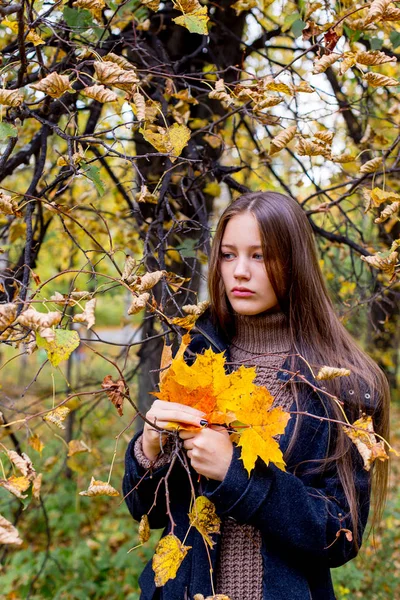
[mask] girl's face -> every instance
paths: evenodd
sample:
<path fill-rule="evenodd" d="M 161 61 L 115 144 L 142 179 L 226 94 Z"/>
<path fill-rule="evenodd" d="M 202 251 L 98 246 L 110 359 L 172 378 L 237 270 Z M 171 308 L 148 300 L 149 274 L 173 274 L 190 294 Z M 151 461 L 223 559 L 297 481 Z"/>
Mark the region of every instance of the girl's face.
<path fill-rule="evenodd" d="M 269 279 L 265 266 L 258 223 L 252 213 L 246 212 L 234 216 L 227 223 L 221 243 L 221 274 L 228 300 L 236 313 L 246 315 L 255 315 L 278 306 L 278 301 Z"/>

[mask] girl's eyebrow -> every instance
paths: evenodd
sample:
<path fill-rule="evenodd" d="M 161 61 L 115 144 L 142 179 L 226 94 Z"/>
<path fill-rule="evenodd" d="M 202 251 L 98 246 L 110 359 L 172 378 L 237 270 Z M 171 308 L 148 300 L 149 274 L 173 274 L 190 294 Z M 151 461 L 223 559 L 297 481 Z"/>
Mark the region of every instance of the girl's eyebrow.
<path fill-rule="evenodd" d="M 236 247 L 236 246 L 232 244 L 228 244 L 224 243 L 220 245 L 222 246 L 221 247 L 233 248 L 234 250 Z M 248 247 L 251 249 L 257 249 L 261 248 L 261 245 L 257 244 L 258 245 L 252 245 Z"/>

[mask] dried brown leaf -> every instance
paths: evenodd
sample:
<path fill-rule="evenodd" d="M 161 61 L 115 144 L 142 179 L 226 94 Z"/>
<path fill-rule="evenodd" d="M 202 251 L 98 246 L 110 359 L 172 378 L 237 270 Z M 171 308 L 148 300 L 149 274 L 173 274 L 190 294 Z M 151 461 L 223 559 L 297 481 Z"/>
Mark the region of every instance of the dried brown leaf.
<path fill-rule="evenodd" d="M 365 19 L 365 23 L 371 23 L 376 21 L 383 16 L 390 4 L 391 4 L 392 0 L 373 0 L 370 7 L 367 15 Z"/>
<path fill-rule="evenodd" d="M 103 380 L 101 386 L 106 392 L 108 397 L 112 403 L 117 409 L 119 415 L 122 416 L 123 414 L 123 407 L 125 388 L 125 384 L 123 380 L 119 379 L 114 382 L 111 375 L 107 375 Z"/>
<path fill-rule="evenodd" d="M 21 218 L 22 214 L 19 210 L 18 203 L 16 199 L 8 195 L 1 191 L 0 192 L 0 212 L 7 215 L 14 215 Z"/>
<path fill-rule="evenodd" d="M 40 496 L 41 487 L 42 481 L 42 475 L 41 473 L 36 476 L 36 477 L 33 482 L 32 487 L 32 493 L 33 497 L 37 500 L 39 500 Z"/>
<path fill-rule="evenodd" d="M 0 89 L 0 105 L 2 105 L 14 107 L 18 107 L 22 104 L 23 100 L 23 96 L 19 92 L 18 90 L 12 90 Z"/>
<path fill-rule="evenodd" d="M 354 428 L 343 426 L 343 429 L 347 436 L 353 441 L 362 457 L 364 464 L 364 469 L 369 471 L 373 463 L 376 459 L 383 461 L 388 460 L 389 457 L 385 450 L 384 442 L 377 439 L 375 435 L 371 416 L 363 416 L 352 424 Z"/>
<path fill-rule="evenodd" d="M 91 452 L 90 448 L 88 447 L 84 441 L 80 440 L 70 440 L 68 443 L 68 452 L 67 456 L 70 457 L 76 454 L 80 453 Z"/>
<path fill-rule="evenodd" d="M 96 480 L 92 476 L 90 484 L 87 490 L 80 492 L 79 491 L 79 495 L 92 497 L 95 496 L 104 495 L 112 497 L 120 496 L 120 493 L 108 483 Z"/>
<path fill-rule="evenodd" d="M 25 499 L 27 496 L 27 494 L 22 494 L 31 486 L 31 481 L 27 478 L 23 476 L 21 477 L 12 476 L 9 478 L 0 480 L 0 486 L 9 491 L 19 499 Z"/>
<path fill-rule="evenodd" d="M 337 377 L 350 376 L 351 372 L 350 370 L 343 368 L 339 368 L 327 366 L 320 367 L 320 369 L 316 377 L 317 380 L 329 380 L 333 379 Z"/>
<path fill-rule="evenodd" d="M 30 88 L 31 87 L 36 90 L 41 91 L 53 98 L 58 98 L 62 96 L 65 92 L 72 89 L 70 83 L 68 75 L 60 75 L 55 72 L 53 72 L 35 84 L 30 84 Z"/>
<path fill-rule="evenodd" d="M 374 73 L 370 71 L 365 74 L 363 78 L 371 85 L 374 87 L 387 86 L 396 86 L 400 85 L 400 83 L 397 79 L 378 73 Z"/>
<path fill-rule="evenodd" d="M 128 309 L 128 315 L 131 315 L 136 314 L 145 308 L 150 298 L 150 294 L 146 292 L 144 293 L 133 297 L 130 307 Z"/>
<path fill-rule="evenodd" d="M 313 64 L 313 68 L 312 73 L 315 74 L 323 73 L 339 59 L 341 55 L 334 53 L 324 55 L 320 58 L 316 59 Z"/>
<path fill-rule="evenodd" d="M 150 531 L 148 515 L 144 514 L 141 519 L 139 524 L 138 531 L 140 542 L 142 544 L 146 543 L 149 540 L 150 536 Z"/>
<path fill-rule="evenodd" d="M 118 97 L 116 93 L 106 88 L 101 84 L 99 85 L 95 85 L 88 87 L 82 88 L 82 93 L 88 97 L 93 99 L 101 103 L 112 102 L 117 101 Z"/>
<path fill-rule="evenodd" d="M 379 217 L 374 220 L 375 223 L 382 223 L 389 219 L 391 217 L 398 213 L 400 210 L 400 202 L 398 201 L 394 202 L 385 208 L 381 213 Z"/>
<path fill-rule="evenodd" d="M 22 474 L 25 477 L 30 480 L 33 480 L 36 476 L 36 472 L 33 466 L 32 462 L 27 454 L 23 453 L 20 455 L 16 452 L 10 449 L 7 453 L 9 459 Z"/>
<path fill-rule="evenodd" d="M 6 519 L 0 514 L 0 544 L 7 545 L 5 544 L 14 545 L 22 545 L 22 540 L 19 536 L 18 530 Z"/>
<path fill-rule="evenodd" d="M 365 174 L 372 173 L 378 170 L 381 166 L 383 162 L 383 158 L 381 157 L 377 157 L 375 158 L 370 160 L 365 163 L 361 166 L 360 171 L 361 174 Z"/>
<path fill-rule="evenodd" d="M 272 155 L 277 153 L 286 147 L 295 136 L 297 130 L 297 126 L 292 126 L 282 131 L 271 140 L 271 145 L 269 154 Z"/>
<path fill-rule="evenodd" d="M 75 314 L 73 318 L 73 322 L 82 323 L 86 323 L 89 330 L 95 323 L 95 309 L 97 301 L 95 297 L 87 302 L 85 308 L 83 312 L 78 314 Z"/>
<path fill-rule="evenodd" d="M 369 66 L 382 64 L 390 62 L 396 62 L 398 58 L 390 56 L 383 52 L 379 51 L 359 51 L 356 55 L 356 61 L 361 64 Z"/>

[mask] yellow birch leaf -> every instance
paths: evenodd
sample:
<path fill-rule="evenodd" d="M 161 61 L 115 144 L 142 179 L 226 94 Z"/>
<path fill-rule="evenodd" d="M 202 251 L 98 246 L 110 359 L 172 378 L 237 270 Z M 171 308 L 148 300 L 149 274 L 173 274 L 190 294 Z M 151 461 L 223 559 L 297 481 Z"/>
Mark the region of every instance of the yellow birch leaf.
<path fill-rule="evenodd" d="M 178 326 L 188 330 L 189 331 L 193 328 L 197 320 L 198 316 L 192 314 L 184 317 L 176 317 L 172 319 L 170 319 L 170 323 Z"/>
<path fill-rule="evenodd" d="M 56 425 L 60 429 L 65 429 L 63 422 L 66 418 L 70 412 L 69 408 L 65 406 L 60 406 L 55 409 L 47 413 L 43 418 L 44 421 L 52 423 Z"/>
<path fill-rule="evenodd" d="M 108 483 L 96 480 L 92 476 L 90 484 L 87 490 L 80 492 L 79 491 L 79 495 L 92 497 L 95 496 L 104 495 L 112 497 L 120 496 L 120 493 Z"/>
<path fill-rule="evenodd" d="M 90 452 L 90 448 L 86 445 L 86 443 L 80 440 L 70 440 L 68 443 L 68 452 L 67 456 L 70 457 L 76 454 L 81 453 Z"/>
<path fill-rule="evenodd" d="M 0 480 L 0 486 L 9 491 L 19 499 L 23 499 L 27 498 L 27 494 L 22 494 L 31 486 L 31 481 L 26 477 L 22 476 L 18 477 L 14 476 L 9 477 L 11 478 Z"/>
<path fill-rule="evenodd" d="M 68 359 L 72 352 L 79 346 L 80 340 L 77 331 L 69 330 L 55 329 L 55 339 L 50 341 L 44 338 L 41 333 L 37 334 L 36 339 L 38 347 L 44 348 L 47 352 L 48 357 L 51 364 L 56 367 L 63 361 Z"/>
<path fill-rule="evenodd" d="M 276 81 L 272 81 L 266 85 L 266 88 L 271 91 L 273 91 L 280 92 L 285 94 L 292 95 L 292 91 L 288 85 L 284 83 Z"/>
<path fill-rule="evenodd" d="M 369 194 L 371 200 L 374 207 L 379 207 L 383 202 L 400 201 L 400 195 L 394 192 L 386 191 L 376 187 L 371 190 Z"/>
<path fill-rule="evenodd" d="M 33 449 L 41 454 L 43 449 L 45 446 L 37 434 L 34 434 L 28 438 L 28 443 Z"/>
<path fill-rule="evenodd" d="M 81 91 L 84 95 L 97 101 L 101 103 L 114 102 L 118 100 L 118 97 L 116 93 L 104 87 L 104 85 L 95 85 L 83 88 Z"/>
<path fill-rule="evenodd" d="M 148 515 L 144 514 L 141 519 L 139 525 L 138 530 L 140 543 L 143 544 L 145 543 L 149 540 L 150 536 L 150 531 Z"/>
<path fill-rule="evenodd" d="M 211 196 L 215 197 L 219 197 L 221 193 L 221 189 L 220 185 L 216 182 L 210 182 L 203 188 L 203 192 Z"/>
<path fill-rule="evenodd" d="M 169 534 L 162 538 L 157 545 L 153 558 L 152 563 L 153 570 L 155 574 L 155 583 L 156 587 L 161 587 L 168 581 L 175 578 L 178 570 L 188 551 L 191 547 L 183 545 L 179 539 L 174 534 Z"/>
<path fill-rule="evenodd" d="M 377 459 L 383 461 L 388 460 L 389 457 L 385 450 L 384 442 L 381 439 L 379 442 L 374 433 L 373 425 L 371 416 L 363 416 L 352 424 L 357 430 L 343 425 L 343 430 L 356 446 L 363 460 L 365 470 L 369 471 L 373 463 Z"/>
<path fill-rule="evenodd" d="M 258 0 L 238 0 L 233 4 L 231 5 L 231 9 L 232 7 L 236 12 L 237 16 L 239 16 L 242 12 L 250 10 L 253 8 L 257 7 L 258 2 L 256 1 Z"/>
<path fill-rule="evenodd" d="M 174 123 L 168 130 L 168 135 L 169 139 L 172 149 L 172 153 L 176 157 L 180 156 L 183 149 L 186 146 L 190 139 L 191 135 L 190 129 L 186 125 Z M 171 157 L 171 161 L 173 162 L 177 158 Z"/>
<path fill-rule="evenodd" d="M 322 366 L 316 376 L 316 380 L 329 380 L 333 379 L 337 377 L 349 376 L 352 372 L 350 370 L 343 368 L 339 368 L 326 366 Z"/>
<path fill-rule="evenodd" d="M 160 3 L 160 0 L 141 0 L 141 4 L 148 7 L 150 9 L 155 12 L 158 11 Z"/>
<path fill-rule="evenodd" d="M 97 20 L 100 20 L 102 15 L 102 11 L 106 6 L 105 0 L 76 0 L 73 2 L 73 6 L 78 8 L 85 9 L 89 10 Z"/>
<path fill-rule="evenodd" d="M 220 533 L 220 529 L 221 521 L 215 511 L 215 506 L 206 496 L 200 496 L 196 498 L 189 515 L 190 524 L 196 528 L 202 536 L 205 542 L 212 548 L 215 543 L 211 537 L 212 534 Z"/>
<path fill-rule="evenodd" d="M 387 76 L 379 73 L 375 73 L 370 71 L 366 73 L 363 77 L 369 84 L 375 87 L 386 86 L 400 86 L 400 81 L 392 77 Z"/>
<path fill-rule="evenodd" d="M 6 519 L 0 514 L 0 544 L 7 545 L 5 544 L 14 545 L 22 545 L 22 540 L 19 536 L 18 530 Z"/>
<path fill-rule="evenodd" d="M 196 33 L 202 35 L 208 35 L 208 29 L 207 24 L 209 20 L 207 8 L 206 6 L 201 6 L 197 0 L 181 0 L 176 7 L 183 11 L 183 15 L 175 18 L 173 20 L 176 24 L 180 25 L 188 29 L 192 33 Z"/>
<path fill-rule="evenodd" d="M 12 90 L 0 89 L 0 105 L 4 105 L 8 106 L 17 107 L 21 105 L 23 101 L 23 97 L 18 90 Z"/>
<path fill-rule="evenodd" d="M 294 137 L 296 136 L 297 126 L 291 126 L 280 133 L 271 140 L 271 145 L 269 154 L 271 155 L 275 154 L 287 146 Z"/>
<path fill-rule="evenodd" d="M 32 42 L 34 46 L 42 45 L 46 43 L 33 29 L 30 29 L 26 37 L 27 42 Z"/>
<path fill-rule="evenodd" d="M 68 75 L 60 75 L 55 72 L 53 72 L 35 84 L 30 84 L 30 87 L 36 90 L 41 91 L 53 98 L 58 98 L 62 96 L 67 90 L 72 90 L 69 79 Z"/>

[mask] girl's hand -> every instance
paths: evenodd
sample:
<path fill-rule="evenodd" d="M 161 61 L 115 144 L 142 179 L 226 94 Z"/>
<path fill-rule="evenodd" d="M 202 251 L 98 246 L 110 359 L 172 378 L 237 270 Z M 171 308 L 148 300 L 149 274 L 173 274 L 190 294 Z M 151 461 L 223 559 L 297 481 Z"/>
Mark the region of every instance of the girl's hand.
<path fill-rule="evenodd" d="M 200 421 L 204 418 L 205 413 L 188 406 L 173 402 L 168 402 L 160 400 L 155 400 L 150 409 L 146 414 L 146 419 L 153 424 L 162 429 L 171 430 L 175 429 L 170 426 L 171 422 L 179 422 L 200 427 Z M 167 438 L 167 434 L 163 434 L 145 422 L 142 441 L 143 451 L 146 457 L 152 461 L 156 459 Z"/>
<path fill-rule="evenodd" d="M 228 432 L 222 427 L 206 427 L 197 433 L 182 431 L 179 434 L 184 441 L 184 447 L 186 450 L 192 466 L 199 474 L 218 481 L 222 481 L 227 473 L 232 458 L 233 450 L 233 446 Z"/>

